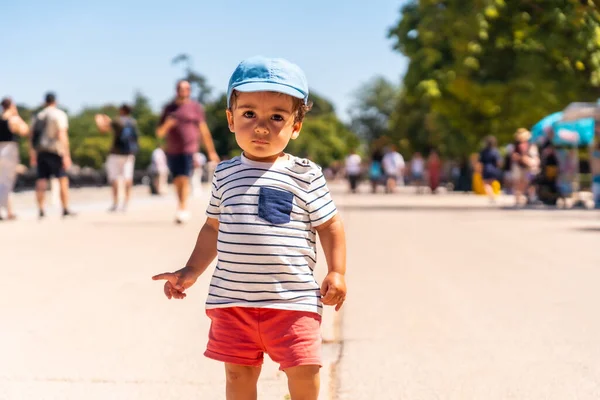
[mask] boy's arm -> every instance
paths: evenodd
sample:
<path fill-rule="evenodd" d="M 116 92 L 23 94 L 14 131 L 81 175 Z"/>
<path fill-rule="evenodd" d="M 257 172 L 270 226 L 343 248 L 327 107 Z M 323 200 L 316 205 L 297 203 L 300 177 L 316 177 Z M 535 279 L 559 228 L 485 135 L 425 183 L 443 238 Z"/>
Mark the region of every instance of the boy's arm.
<path fill-rule="evenodd" d="M 186 265 L 194 274 L 196 278 L 204 272 L 217 255 L 217 239 L 219 227 L 219 223 L 218 219 L 208 217 L 199 234 L 197 240 L 195 247 Z"/>
<path fill-rule="evenodd" d="M 217 254 L 217 239 L 219 227 L 219 222 L 217 219 L 208 217 L 199 234 L 194 249 L 185 267 L 177 271 L 170 273 L 163 273 L 152 277 L 153 280 L 166 280 L 164 287 L 165 294 L 169 299 L 173 298 L 182 299 L 186 297 L 185 290 L 194 284 L 198 277 L 206 270 Z"/>
<path fill-rule="evenodd" d="M 346 244 L 345 233 L 341 219 L 338 214 L 334 217 L 316 228 L 322 246 L 324 251 L 328 267 L 328 273 L 322 284 L 321 291 L 323 303 L 327 305 L 335 305 L 336 312 L 341 308 L 345 300 L 347 290 L 345 281 L 346 265 Z"/>

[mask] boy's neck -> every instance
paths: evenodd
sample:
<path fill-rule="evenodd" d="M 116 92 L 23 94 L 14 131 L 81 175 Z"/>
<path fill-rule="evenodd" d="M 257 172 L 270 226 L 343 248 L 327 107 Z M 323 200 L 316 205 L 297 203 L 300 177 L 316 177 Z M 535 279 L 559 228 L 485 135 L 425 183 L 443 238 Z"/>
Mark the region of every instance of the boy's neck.
<path fill-rule="evenodd" d="M 244 151 L 243 156 L 247 159 L 251 161 L 257 162 L 268 163 L 276 163 L 281 161 L 285 161 L 290 159 L 290 157 L 287 153 L 283 152 L 275 156 L 265 157 L 257 157 L 248 153 L 248 152 Z"/>

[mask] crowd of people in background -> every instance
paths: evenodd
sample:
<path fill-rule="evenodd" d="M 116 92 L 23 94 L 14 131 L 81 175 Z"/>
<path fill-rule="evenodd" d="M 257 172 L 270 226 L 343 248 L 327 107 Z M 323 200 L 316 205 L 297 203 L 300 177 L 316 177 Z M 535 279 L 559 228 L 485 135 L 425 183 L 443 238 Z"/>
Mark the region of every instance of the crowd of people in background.
<path fill-rule="evenodd" d="M 436 193 L 441 184 L 444 165 L 437 151 L 433 148 L 429 153 L 426 160 L 420 152 L 415 152 L 408 165 L 394 144 L 372 152 L 370 159 L 364 161 L 355 149 L 346 158 L 344 164 L 343 171 L 349 182 L 351 192 L 356 193 L 359 182 L 365 179 L 369 181 L 372 193 L 378 193 L 382 187 L 384 193 L 392 194 L 396 192 L 398 187 L 410 184 L 416 187 L 417 193 L 423 193 L 425 187 L 429 187 L 431 193 Z"/>
<path fill-rule="evenodd" d="M 69 120 L 67 114 L 57 106 L 57 99 L 55 93 L 46 93 L 42 110 L 36 112 L 29 124 L 21 118 L 14 102 L 9 98 L 2 99 L 2 117 L 0 121 L 0 219 L 16 220 L 11 201 L 11 194 L 18 174 L 19 158 L 19 136 L 27 137 L 31 168 L 36 171 L 36 196 L 39 219 L 46 217 L 46 196 L 50 179 L 58 179 L 63 218 L 77 215 L 69 208 L 69 176 L 67 172 L 72 165 L 69 137 Z M 176 94 L 173 100 L 164 107 L 156 134 L 159 139 L 164 139 L 164 143 L 153 151 L 150 169 L 152 193 L 165 194 L 169 173 L 173 179 L 177 200 L 175 223 L 186 223 L 190 218 L 188 202 L 192 189 L 196 189 L 200 180 L 200 172 L 207 161 L 199 151 L 200 143 L 205 146 L 209 161 L 215 163 L 219 162 L 210 131 L 206 123 L 203 107 L 191 98 L 191 89 L 189 81 L 181 80 L 176 84 Z M 94 119 L 99 132 L 111 135 L 111 145 L 105 164 L 107 179 L 112 188 L 112 201 L 109 211 L 114 212 L 118 210 L 126 211 L 129 205 L 133 183 L 136 153 L 139 149 L 139 134 L 136 120 L 132 116 L 132 107 L 124 103 L 119 109 L 118 116 L 113 119 L 104 114 L 97 114 Z M 120 192 L 121 185 L 124 189 L 122 196 Z M 120 197 L 124 202 L 119 206 Z"/>
<path fill-rule="evenodd" d="M 471 157 L 465 156 L 459 161 L 441 159 L 436 149 L 430 149 L 425 158 L 420 152 L 414 152 L 408 163 L 393 144 L 371 153 L 370 159 L 362 159 L 355 150 L 346 158 L 344 168 L 339 170 L 348 178 L 351 193 L 356 193 L 360 180 L 370 182 L 371 193 L 377 193 L 381 187 L 384 193 L 394 193 L 399 186 L 409 185 L 415 188 L 417 194 L 424 193 L 427 187 L 429 192 L 435 194 L 442 186 L 454 191 L 467 192 L 474 191 L 479 178 L 483 192 L 494 205 L 501 192 L 514 195 L 514 205 L 518 207 L 536 205 L 556 205 L 558 200 L 566 196 L 559 184 L 560 173 L 575 176 L 578 168 L 576 157 L 567 157 L 561 160 L 552 139 L 552 132 L 537 142 L 533 143 L 530 131 L 520 127 L 514 134 L 513 140 L 501 151 L 495 136 L 489 136 L 484 139 L 481 151 Z M 592 179 L 590 187 L 596 207 L 600 207 L 600 141 L 596 141 L 590 153 L 589 162 Z M 569 149 L 567 153 L 572 155 L 577 149 Z"/>
<path fill-rule="evenodd" d="M 330 165 L 325 171 L 332 179 L 343 175 L 348 181 L 350 192 L 357 193 L 361 181 L 369 182 L 371 193 L 383 192 L 390 194 L 396 192 L 399 186 L 411 185 L 419 195 L 425 192 L 438 193 L 440 187 L 448 187 L 456 191 L 469 192 L 474 190 L 474 176 L 480 177 L 482 190 L 494 204 L 502 190 L 514 196 L 516 206 L 547 204 L 554 205 L 561 196 L 558 180 L 560 170 L 576 169 L 578 165 L 568 165 L 570 159 L 560 161 L 550 131 L 546 139 L 533 144 L 528 129 L 520 128 L 514 133 L 514 140 L 501 151 L 494 136 L 486 137 L 481 151 L 476 155 L 456 160 L 442 160 L 437 150 L 432 148 L 424 154 L 415 151 L 407 163 L 394 144 L 373 151 L 368 159 L 363 159 L 356 149 L 351 151 L 342 164 Z M 19 137 L 27 137 L 31 165 L 36 171 L 36 198 L 40 220 L 46 216 L 45 205 L 49 179 L 58 179 L 63 218 L 76 215 L 69 207 L 69 178 L 67 172 L 71 165 L 68 115 L 57 106 L 57 99 L 55 93 L 47 93 L 44 99 L 44 105 L 28 123 L 21 118 L 14 102 L 9 97 L 2 100 L 2 112 L 0 120 L 0 219 L 16 219 L 10 194 L 14 187 L 19 165 Z M 164 107 L 156 133 L 157 138 L 165 140 L 153 151 L 149 168 L 151 193 L 165 194 L 170 176 L 173 180 L 177 201 L 175 221 L 182 224 L 190 219 L 188 202 L 191 192 L 198 192 L 201 173 L 207 162 L 216 164 L 219 160 L 201 105 L 190 98 L 191 90 L 189 81 L 177 81 L 175 98 Z M 130 201 L 139 135 L 130 105 L 122 104 L 115 119 L 103 114 L 97 114 L 94 119 L 99 132 L 111 135 L 111 146 L 105 165 L 107 179 L 112 188 L 112 201 L 109 211 L 126 210 Z M 597 140 L 590 153 L 591 188 L 596 207 L 600 207 L 600 141 Z M 207 157 L 199 151 L 201 142 L 205 146 Z"/>

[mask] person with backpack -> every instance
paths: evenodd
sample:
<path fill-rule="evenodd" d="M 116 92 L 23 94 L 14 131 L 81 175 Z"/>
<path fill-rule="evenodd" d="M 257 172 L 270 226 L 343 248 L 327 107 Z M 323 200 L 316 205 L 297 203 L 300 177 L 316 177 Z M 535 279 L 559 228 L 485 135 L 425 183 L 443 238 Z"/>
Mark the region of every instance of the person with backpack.
<path fill-rule="evenodd" d="M 49 179 L 53 177 L 58 178 L 60 187 L 60 198 L 63 210 L 62 215 L 66 217 L 76 215 L 69 208 L 69 179 L 66 172 L 72 165 L 68 132 L 68 118 L 66 113 L 57 107 L 56 95 L 50 92 L 46 94 L 44 108 L 34 116 L 31 124 L 30 145 L 30 158 L 31 166 L 37 166 L 36 195 L 40 219 L 45 217 L 45 194 Z"/>
<path fill-rule="evenodd" d="M 117 211 L 119 200 L 119 181 L 123 180 L 125 194 L 122 209 L 125 212 L 129 204 L 131 189 L 133 185 L 133 180 L 135 161 L 135 156 L 138 151 L 139 147 L 138 141 L 139 137 L 136 120 L 131 115 L 132 110 L 129 105 L 123 104 L 119 109 L 119 116 L 114 120 L 103 114 L 96 114 L 95 119 L 98 130 L 102 133 L 107 133 L 112 132 L 113 138 L 111 149 L 105 164 L 108 180 L 112 187 L 112 191 L 113 203 L 109 210 L 111 213 Z"/>
<path fill-rule="evenodd" d="M 383 156 L 379 150 L 377 150 L 372 153 L 371 162 L 369 168 L 369 179 L 371 183 L 372 193 L 376 194 L 378 185 L 381 184 L 384 176 L 383 171 L 382 165 L 381 163 Z"/>

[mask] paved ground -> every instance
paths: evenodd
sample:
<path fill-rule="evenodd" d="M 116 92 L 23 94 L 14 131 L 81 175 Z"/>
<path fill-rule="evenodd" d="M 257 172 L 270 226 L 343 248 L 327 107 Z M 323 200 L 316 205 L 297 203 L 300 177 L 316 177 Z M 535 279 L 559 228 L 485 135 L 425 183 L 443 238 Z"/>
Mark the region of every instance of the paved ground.
<path fill-rule="evenodd" d="M 483 198 L 462 195 L 416 196 L 409 192 L 393 196 L 345 195 L 336 186 L 336 200 L 344 218 L 349 240 L 349 297 L 342 313 L 325 315 L 326 361 L 322 399 L 367 399 L 600 399 L 600 324 L 598 316 L 600 269 L 600 214 L 595 211 L 515 211 L 489 206 Z M 73 208 L 83 212 L 76 220 L 60 221 L 57 211 L 42 222 L 35 221 L 31 192 L 17 195 L 21 220 L 13 223 L 0 223 L 0 271 L 4 277 L 0 298 L 0 399 L 20 400 L 73 399 L 223 399 L 223 366 L 202 357 L 209 323 L 202 310 L 209 276 L 202 277 L 184 301 L 166 301 L 158 284 L 149 280 L 152 274 L 178 268 L 186 261 L 202 221 L 203 197 L 195 201 L 195 221 L 184 227 L 172 225 L 172 199 L 150 198 L 138 187 L 136 203 L 127 214 L 107 215 L 106 189 L 83 189 L 73 193 Z M 269 362 L 261 378 L 261 399 L 284 399 L 287 392 L 283 375 Z M 57 248 L 70 248 L 68 253 L 60 254 Z"/>

